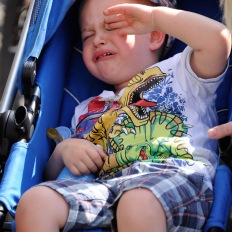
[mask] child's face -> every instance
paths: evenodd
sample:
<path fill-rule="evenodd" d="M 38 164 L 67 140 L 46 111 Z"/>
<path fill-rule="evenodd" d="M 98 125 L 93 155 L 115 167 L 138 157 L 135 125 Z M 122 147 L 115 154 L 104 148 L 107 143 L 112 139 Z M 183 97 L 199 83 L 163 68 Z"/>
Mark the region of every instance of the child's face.
<path fill-rule="evenodd" d="M 109 7 L 116 4 L 125 3 L 125 0 L 87 0 L 81 12 L 81 26 L 83 45 L 83 58 L 87 67 L 92 74 L 99 79 L 115 86 L 116 90 L 119 90 L 127 86 L 128 81 L 135 75 L 154 63 L 156 62 L 154 53 L 150 48 L 150 34 L 138 35 L 119 35 L 117 30 L 110 31 L 105 28 L 104 23 L 105 16 L 103 15 L 103 11 Z"/>

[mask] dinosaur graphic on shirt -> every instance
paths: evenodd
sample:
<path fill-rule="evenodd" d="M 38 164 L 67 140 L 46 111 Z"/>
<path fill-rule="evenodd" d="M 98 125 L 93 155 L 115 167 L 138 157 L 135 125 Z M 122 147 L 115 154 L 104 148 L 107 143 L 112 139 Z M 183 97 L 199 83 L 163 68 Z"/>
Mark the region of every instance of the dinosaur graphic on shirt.
<path fill-rule="evenodd" d="M 149 96 L 149 91 L 159 86 L 165 81 L 166 75 L 157 67 L 153 67 L 142 72 L 132 78 L 119 101 L 122 106 L 118 109 L 109 110 L 100 117 L 87 137 L 87 139 L 94 143 L 102 146 L 104 150 L 108 155 L 105 160 L 100 175 L 110 175 L 138 160 L 146 162 L 165 162 L 165 159 L 172 157 L 186 159 L 192 159 L 192 155 L 188 153 L 187 138 L 188 127 L 180 116 L 167 112 L 161 112 L 156 108 L 158 103 L 143 96 Z"/>

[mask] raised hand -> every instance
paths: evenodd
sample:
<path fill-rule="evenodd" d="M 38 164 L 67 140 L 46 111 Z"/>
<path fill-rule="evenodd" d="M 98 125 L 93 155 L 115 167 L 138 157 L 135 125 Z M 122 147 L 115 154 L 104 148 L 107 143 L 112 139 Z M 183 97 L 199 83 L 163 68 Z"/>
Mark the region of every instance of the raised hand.
<path fill-rule="evenodd" d="M 120 4 L 109 8 L 104 11 L 104 15 L 106 16 L 105 23 L 105 27 L 110 30 L 114 30 L 117 29 L 119 30 L 119 34 L 144 34 L 153 31 L 152 18 L 152 10 L 153 8 L 148 6 L 136 4 Z"/>

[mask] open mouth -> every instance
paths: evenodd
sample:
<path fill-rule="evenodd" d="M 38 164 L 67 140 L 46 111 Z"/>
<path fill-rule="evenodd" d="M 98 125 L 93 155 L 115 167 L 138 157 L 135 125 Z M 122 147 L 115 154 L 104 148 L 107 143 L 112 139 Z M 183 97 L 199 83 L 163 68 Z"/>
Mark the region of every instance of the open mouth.
<path fill-rule="evenodd" d="M 108 52 L 106 53 L 105 53 L 101 55 L 96 58 L 96 61 L 104 57 L 110 56 L 113 55 L 112 53 Z"/>

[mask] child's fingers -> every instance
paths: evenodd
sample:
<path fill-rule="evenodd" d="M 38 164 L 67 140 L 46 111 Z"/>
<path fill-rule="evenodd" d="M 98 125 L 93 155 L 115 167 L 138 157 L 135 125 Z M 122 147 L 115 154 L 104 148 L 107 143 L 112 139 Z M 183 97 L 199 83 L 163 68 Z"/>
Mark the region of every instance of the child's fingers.
<path fill-rule="evenodd" d="M 120 4 L 110 7 L 105 10 L 104 10 L 103 14 L 104 12 L 104 15 L 108 16 L 109 15 L 116 14 L 125 13 L 125 12 L 130 4 Z"/>
<path fill-rule="evenodd" d="M 129 26 L 128 25 L 127 21 L 119 21 L 121 22 L 106 23 L 105 24 L 106 29 L 110 30 L 114 30 L 122 28 Z"/>
<path fill-rule="evenodd" d="M 69 169 L 72 174 L 76 176 L 79 176 L 85 174 L 89 174 L 91 172 L 86 164 L 84 163 L 80 160 L 79 161 L 73 164 Z"/>
<path fill-rule="evenodd" d="M 114 15 L 110 15 L 106 17 L 105 18 L 105 23 L 113 23 L 121 21 L 125 21 L 126 19 L 126 17 L 124 15 L 120 14 L 112 14 Z"/>
<path fill-rule="evenodd" d="M 73 162 L 72 165 L 67 166 L 67 167 L 73 175 L 79 176 L 80 175 L 92 173 L 95 173 L 99 171 L 99 166 L 98 168 L 94 161 L 89 158 L 87 154 L 86 153 L 86 158 L 83 160 L 78 160 Z M 102 168 L 102 165 L 101 166 Z"/>
<path fill-rule="evenodd" d="M 114 15 L 111 15 L 106 17 L 104 23 L 105 21 L 105 27 L 109 30 L 113 30 L 125 27 L 129 26 L 128 25 L 128 17 L 127 19 L 124 15 L 118 14 Z"/>
<path fill-rule="evenodd" d="M 100 145 L 96 145 L 96 150 L 97 148 L 98 153 L 100 156 L 103 161 L 106 156 L 107 156 L 103 150 L 103 149 Z"/>
<path fill-rule="evenodd" d="M 105 23 L 105 27 L 106 29 L 112 31 L 110 30 L 114 31 L 112 30 L 118 30 L 118 34 L 123 35 L 135 34 L 135 29 L 134 31 L 133 27 L 129 26 L 127 21 L 119 21 L 121 22 L 109 23 L 110 24 Z"/>
<path fill-rule="evenodd" d="M 232 135 L 232 122 L 228 122 L 230 123 L 223 124 L 219 126 L 217 126 L 213 128 L 209 129 L 208 133 L 209 137 L 213 138 L 214 139 L 218 139 L 228 136 Z"/>
<path fill-rule="evenodd" d="M 91 171 L 92 172 L 96 172 L 100 169 L 102 168 L 105 157 L 107 156 L 103 150 L 103 148 L 99 145 L 97 145 L 91 144 L 95 147 L 91 147 L 94 148 L 87 151 L 86 150 L 86 155 L 87 157 L 83 159 L 83 161 L 86 165 Z"/>

